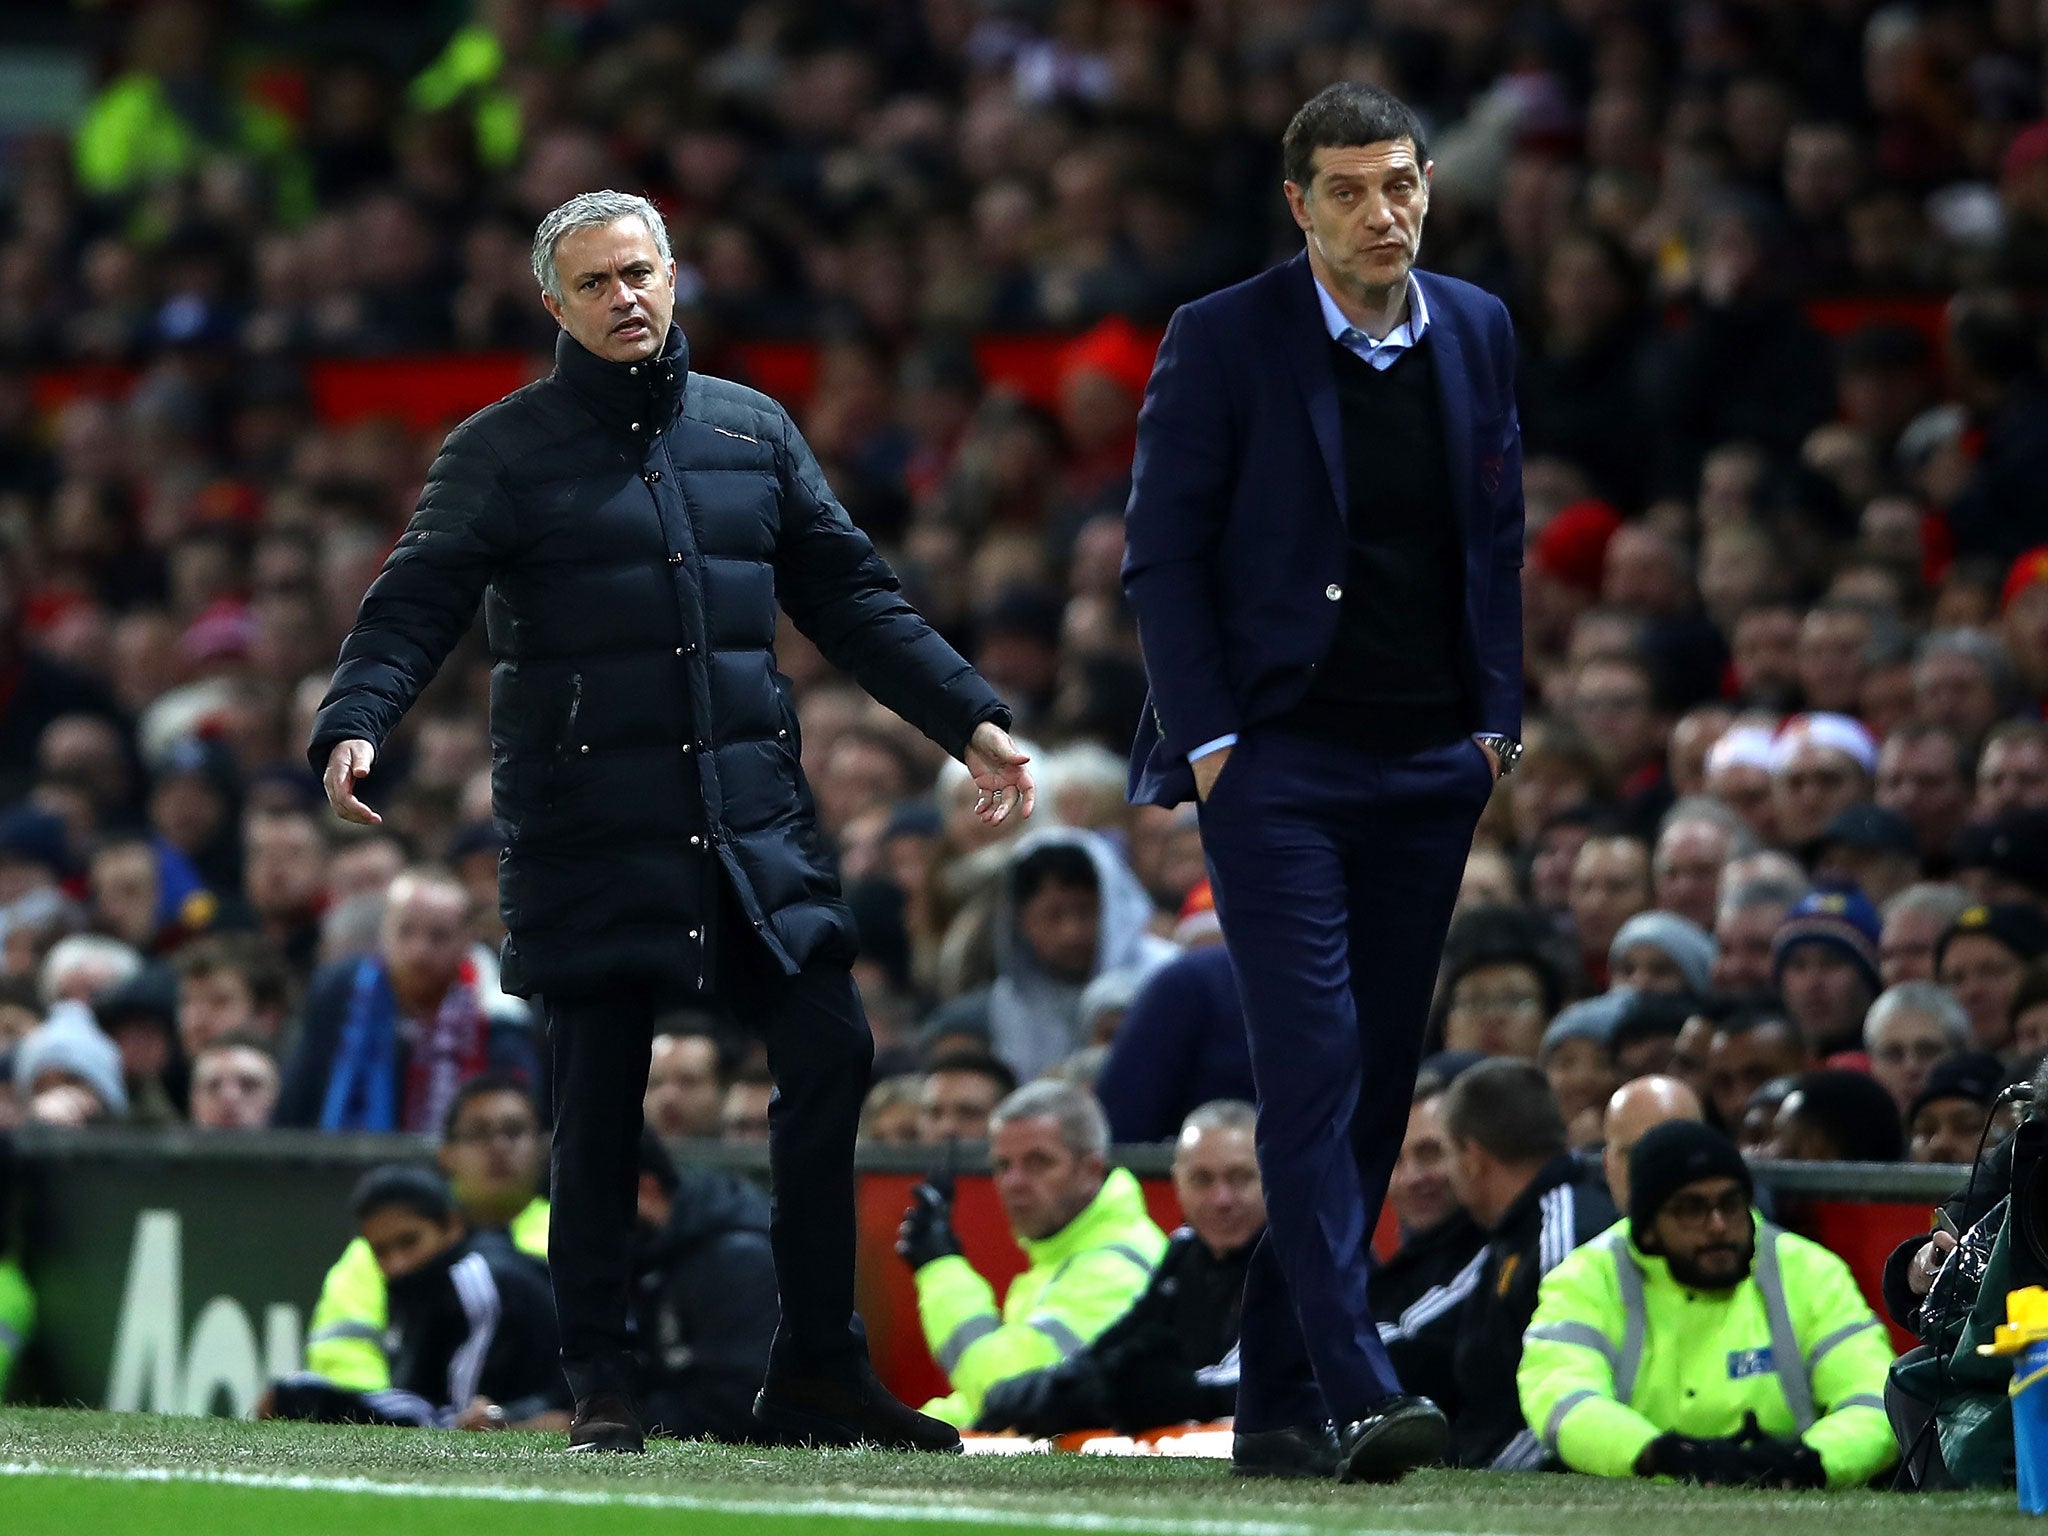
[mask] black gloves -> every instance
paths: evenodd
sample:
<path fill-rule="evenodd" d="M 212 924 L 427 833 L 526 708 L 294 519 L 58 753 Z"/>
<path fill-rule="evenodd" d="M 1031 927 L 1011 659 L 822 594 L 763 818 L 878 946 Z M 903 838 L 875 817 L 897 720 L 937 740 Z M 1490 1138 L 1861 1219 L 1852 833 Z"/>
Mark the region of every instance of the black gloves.
<path fill-rule="evenodd" d="M 961 1249 L 951 1221 L 950 1198 L 930 1183 L 920 1183 L 912 1190 L 913 1200 L 899 1228 L 896 1250 L 915 1272 L 936 1259 L 960 1254 Z"/>
<path fill-rule="evenodd" d="M 1649 1443 L 1633 1467 L 1637 1476 L 1665 1476 L 1709 1486 L 1733 1486 L 1781 1489 L 1818 1489 L 1826 1486 L 1826 1472 L 1818 1453 L 1801 1441 L 1775 1438 L 1762 1430 L 1750 1412 L 1738 1434 L 1720 1438 L 1696 1438 L 1668 1432 Z"/>
<path fill-rule="evenodd" d="M 1668 1432 L 1651 1442 L 1637 1459 L 1634 1469 L 1639 1477 L 1665 1476 L 1709 1486 L 1743 1486 L 1750 1480 L 1749 1452 L 1733 1438 L 1696 1438 Z"/>
<path fill-rule="evenodd" d="M 1078 1427 L 1062 1409 L 1060 1385 L 1054 1368 L 1046 1368 L 995 1383 L 985 1394 L 983 1407 L 973 1427 L 982 1433 L 1010 1430 L 1032 1437 L 1048 1437 Z"/>
<path fill-rule="evenodd" d="M 1148 1326 L 1122 1333 L 1096 1349 L 1096 1363 L 1111 1427 L 1124 1434 L 1140 1433 L 1203 1417 L 1210 1396 L 1198 1384 L 1194 1370 L 1185 1363 L 1173 1333 L 1164 1327 Z"/>

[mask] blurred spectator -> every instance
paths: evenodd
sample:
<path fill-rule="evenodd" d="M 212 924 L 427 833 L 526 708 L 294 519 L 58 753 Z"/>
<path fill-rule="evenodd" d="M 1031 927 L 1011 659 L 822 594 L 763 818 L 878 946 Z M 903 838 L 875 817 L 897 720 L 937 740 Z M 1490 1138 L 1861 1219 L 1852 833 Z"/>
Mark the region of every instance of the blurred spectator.
<path fill-rule="evenodd" d="M 1971 1051 L 1955 1055 L 1936 1066 L 1908 1109 L 1905 1122 L 1909 1139 L 1909 1157 L 1915 1163 L 1974 1164 L 1984 1143 L 2004 1070 L 1997 1058 L 1987 1053 Z"/>
<path fill-rule="evenodd" d="M 1973 820 L 1988 820 L 2010 811 L 2048 809 L 2048 723 L 2037 719 L 2005 721 L 1994 727 L 1986 737 L 1977 765 L 1976 794 L 1972 809 Z M 2029 591 L 2039 591 L 2048 602 L 2048 585 L 2037 583 Z"/>
<path fill-rule="evenodd" d="M 1914 829 L 1904 816 L 1874 803 L 1850 806 L 1831 819 L 1812 849 L 1812 873 L 1817 884 L 1852 887 L 1879 906 L 1919 878 L 1922 862 Z"/>
<path fill-rule="evenodd" d="M 1634 1000 L 1634 993 L 1620 988 L 1563 1009 L 1544 1032 L 1536 1060 L 1550 1087 L 1567 1128 L 1568 1145 L 1576 1149 L 1598 1144 L 1601 1133 L 1600 1111 L 1618 1084 L 1610 1044 L 1613 1029 Z"/>
<path fill-rule="evenodd" d="M 769 1201 L 761 1190 L 742 1176 L 711 1167 L 676 1168 L 650 1129 L 642 1138 L 638 1188 L 633 1315 L 640 1362 L 643 1409 L 648 1426 L 675 1438 L 742 1442 L 754 1433 L 752 1401 L 765 1374 L 779 1311 L 768 1235 Z"/>
<path fill-rule="evenodd" d="M 1793 1023 L 1814 1053 L 1824 1056 L 1860 1048 L 1865 1013 L 1881 988 L 1878 967 L 1879 917 L 1871 902 L 1855 889 L 1819 890 L 1808 895 L 1792 908 L 1772 941 L 1774 984 Z"/>
<path fill-rule="evenodd" d="M 1781 729 L 1774 743 L 1772 765 L 1773 811 L 1777 840 L 1781 846 L 1799 850 L 1819 839 L 1836 815 L 1870 796 L 1877 765 L 1877 745 L 1869 729 L 1848 714 L 1822 712 L 1796 716 Z"/>
<path fill-rule="evenodd" d="M 2048 967 L 2037 961 L 2027 968 L 2011 1004 L 2012 1034 L 2008 1054 L 2015 1061 L 2032 1072 L 2048 1055 Z"/>
<path fill-rule="evenodd" d="M 1761 879 L 1746 882 L 1730 881 L 1726 886 L 1714 927 L 1716 950 L 1710 982 L 1714 993 L 1741 999 L 1755 999 L 1775 995 L 1774 940 L 1787 915 L 1806 893 L 1803 884 Z"/>
<path fill-rule="evenodd" d="M 229 1034 L 246 1034 L 269 1042 L 274 1052 L 280 1041 L 291 1000 L 289 975 L 283 957 L 263 939 L 247 934 L 225 934 L 198 940 L 179 951 L 171 966 L 176 976 L 176 1016 L 178 1040 L 187 1057 L 194 1060 L 209 1046 Z"/>
<path fill-rule="evenodd" d="M 1716 950 L 1712 936 L 1697 924 L 1674 912 L 1658 910 L 1636 914 L 1621 926 L 1610 945 L 1609 976 L 1611 987 L 1642 993 L 1690 993 L 1699 996 L 1709 991 Z"/>
<path fill-rule="evenodd" d="M 954 1423 L 974 1423 L 995 1386 L 1067 1358 L 1103 1333 L 1145 1290 L 1168 1242 L 1146 1213 L 1141 1190 L 1127 1170 L 1106 1168 L 1108 1126 L 1091 1095 L 1070 1084 L 1045 1082 L 1022 1087 L 1000 1104 L 990 1126 L 990 1162 L 996 1193 L 1029 1267 L 1010 1284 L 999 1312 L 992 1287 L 964 1259 L 952 1228 L 949 1194 L 921 1183 L 903 1222 L 896 1248 L 914 1276 L 927 1343 L 953 1390 L 923 1410 Z"/>
<path fill-rule="evenodd" d="M 83 1005 L 68 1001 L 51 1007 L 46 1022 L 34 1029 L 15 1047 L 12 1058 L 13 1085 L 24 1118 L 27 1122 L 79 1126 L 125 1118 L 128 1106 L 118 1047 L 100 1031 Z"/>
<path fill-rule="evenodd" d="M 924 1076 L 916 1099 L 915 1140 L 925 1145 L 942 1145 L 949 1141 L 987 1141 L 990 1118 L 998 1104 L 1018 1087 L 1015 1078 L 1002 1062 L 984 1053 L 955 1052 L 933 1058 Z"/>
<path fill-rule="evenodd" d="M 1778 1108 L 1770 1155 L 1796 1161 L 1899 1162 L 1906 1149 L 1899 1116 L 1887 1090 L 1869 1075 L 1854 1071 L 1823 1070 L 1803 1073 Z"/>
<path fill-rule="evenodd" d="M 1966 1010 L 1977 1049 L 2003 1052 L 2010 1043 L 2012 1007 L 2025 967 L 2048 952 L 2048 918 L 2031 905 L 2003 903 L 1968 907 L 1955 918 L 1936 944 L 1936 978 Z"/>
<path fill-rule="evenodd" d="M 1876 805 L 1904 819 L 1913 834 L 1913 850 L 1922 861 L 1942 860 L 1971 812 L 1971 763 L 1961 740 L 1946 727 L 1908 722 L 1888 735 L 1879 756 L 1875 793 Z"/>
<path fill-rule="evenodd" d="M 446 873 L 418 869 L 393 881 L 374 956 L 331 964 L 315 976 L 309 990 L 299 1039 L 280 1098 L 278 1124 L 334 1130 L 426 1130 L 438 1124 L 463 1082 L 487 1070 L 512 1072 L 535 1081 L 535 1052 L 525 1006 L 497 990 L 494 964 L 468 944 L 468 893 Z"/>
<path fill-rule="evenodd" d="M 251 1034 L 231 1033 L 216 1038 L 196 1055 L 191 1069 L 190 1120 L 196 1129 L 237 1131 L 267 1128 L 279 1094 L 280 1078 L 275 1052 L 267 1041 Z"/>
<path fill-rule="evenodd" d="M 1626 1211 L 1630 1204 L 1629 1167 L 1633 1148 L 1651 1128 L 1672 1121 L 1704 1121 L 1704 1109 L 1697 1095 L 1684 1082 L 1672 1077 L 1651 1075 L 1625 1082 L 1616 1089 L 1603 1108 L 1602 1171 L 1615 1208 Z"/>
<path fill-rule="evenodd" d="M 1942 934 L 1971 902 L 1967 893 L 1957 886 L 1921 883 L 1902 890 L 1883 904 L 1879 949 L 1880 977 L 1887 988 L 1909 981 L 1933 981 L 1937 949 Z"/>
<path fill-rule="evenodd" d="M 918 1144 L 919 1102 L 925 1081 L 922 1074 L 910 1073 L 881 1078 L 873 1083 L 863 1101 L 857 1132 L 857 1141 L 862 1144 L 907 1146 Z"/>
<path fill-rule="evenodd" d="M 1213 945 L 1189 951 L 1153 971 L 1111 1042 L 1096 1088 L 1116 1143 L 1164 1141 L 1195 1107 L 1218 1098 L 1249 1098 L 1255 1093 L 1234 970 L 1225 947 Z"/>
<path fill-rule="evenodd" d="M 1811 1060 L 1809 1048 L 1798 1030 L 1787 1018 L 1768 1012 L 1742 1011 L 1712 1023 L 1706 1057 L 1707 1093 L 1718 1124 L 1732 1132 L 1741 1125 L 1745 1107 L 1759 1089 L 1772 1080 L 1795 1076 L 1807 1070 Z"/>
<path fill-rule="evenodd" d="M 721 1133 L 721 1113 L 729 1065 L 719 1037 L 709 1022 L 674 1027 L 677 1021 L 664 1020 L 651 1042 L 651 1063 L 643 1110 L 646 1123 L 660 1139 L 717 1138 Z"/>
<path fill-rule="evenodd" d="M 1746 824 L 1722 803 L 1705 795 L 1680 800 L 1666 817 L 1656 843 L 1652 860 L 1655 906 L 1709 930 L 1713 926 L 1719 900 L 1723 869 L 1731 858 L 1755 852 L 1756 841 Z"/>
<path fill-rule="evenodd" d="M 729 1143 L 767 1143 L 775 1083 L 764 1066 L 748 1066 L 740 1070 L 727 1085 L 721 1108 L 721 1139 Z"/>
<path fill-rule="evenodd" d="M 1890 1093 L 1902 1116 L 1906 1113 L 1926 1084 L 1932 1069 L 1972 1044 L 1969 1015 L 1949 991 L 1930 981 L 1907 981 L 1889 988 L 1871 1005 L 1864 1023 L 1864 1049 L 1870 1060 L 1870 1074 Z M 2016 999 L 2015 1013 L 2022 1011 Z"/>
<path fill-rule="evenodd" d="M 252 808 L 243 822 L 244 897 L 263 935 L 301 974 L 310 973 L 316 958 L 320 919 L 328 902 L 328 844 L 323 820 L 311 809 L 285 807 Z"/>
<path fill-rule="evenodd" d="M 1616 934 L 1628 919 L 1650 907 L 1653 899 L 1648 848 L 1635 837 L 1614 835 L 1588 838 L 1571 867 L 1570 910 L 1578 939 L 1580 965 L 1595 990 L 1603 990 L 1607 980 L 1609 950 Z"/>

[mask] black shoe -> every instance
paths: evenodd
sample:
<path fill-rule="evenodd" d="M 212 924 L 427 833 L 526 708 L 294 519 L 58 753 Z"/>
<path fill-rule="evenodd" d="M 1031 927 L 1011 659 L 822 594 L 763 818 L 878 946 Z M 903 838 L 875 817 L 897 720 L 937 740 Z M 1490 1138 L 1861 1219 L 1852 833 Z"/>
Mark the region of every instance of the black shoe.
<path fill-rule="evenodd" d="M 1339 1429 L 1338 1481 L 1349 1483 L 1379 1483 L 1396 1481 L 1413 1469 L 1442 1462 L 1449 1448 L 1449 1427 L 1444 1413 L 1427 1397 L 1397 1394 L 1382 1400 L 1370 1414 Z"/>
<path fill-rule="evenodd" d="M 569 1450 L 573 1452 L 639 1454 L 645 1453 L 645 1436 L 638 1413 L 629 1399 L 617 1394 L 596 1395 L 577 1405 L 569 1433 Z"/>
<path fill-rule="evenodd" d="M 1233 1436 L 1230 1469 L 1233 1475 L 1248 1477 L 1305 1479 L 1329 1479 L 1338 1471 L 1339 1443 L 1331 1427 L 1325 1424 L 1256 1432 L 1236 1432 Z"/>
<path fill-rule="evenodd" d="M 960 1454 L 964 1448 L 955 1427 L 915 1411 L 892 1396 L 864 1362 L 856 1378 L 800 1377 L 771 1378 L 758 1393 L 753 1406 L 753 1418 L 782 1442 L 817 1446 L 864 1446 L 905 1451 Z"/>

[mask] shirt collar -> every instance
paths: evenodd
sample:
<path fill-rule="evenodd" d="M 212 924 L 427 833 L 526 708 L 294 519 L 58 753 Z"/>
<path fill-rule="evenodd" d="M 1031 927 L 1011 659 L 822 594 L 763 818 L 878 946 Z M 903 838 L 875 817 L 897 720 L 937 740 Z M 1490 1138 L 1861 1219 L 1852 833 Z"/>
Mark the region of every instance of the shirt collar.
<path fill-rule="evenodd" d="M 1408 316 L 1403 322 L 1381 342 L 1366 338 L 1367 344 L 1374 349 L 1387 347 L 1402 348 L 1418 343 L 1431 322 L 1421 286 L 1411 270 L 1408 280 Z M 1314 279 L 1315 290 L 1330 339 L 1342 343 L 1346 332 L 1357 330 L 1345 316 L 1319 279 Z"/>

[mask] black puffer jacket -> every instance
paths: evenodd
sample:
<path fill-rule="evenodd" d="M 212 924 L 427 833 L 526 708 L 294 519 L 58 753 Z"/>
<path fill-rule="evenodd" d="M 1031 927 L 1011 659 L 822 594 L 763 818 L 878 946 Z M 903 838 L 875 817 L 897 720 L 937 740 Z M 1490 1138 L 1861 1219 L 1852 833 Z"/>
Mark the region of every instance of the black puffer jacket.
<path fill-rule="evenodd" d="M 854 952 L 854 931 L 800 766 L 796 717 L 773 655 L 777 602 L 835 665 L 955 756 L 982 720 L 1008 724 L 1008 712 L 978 675 L 901 597 L 894 576 L 838 503 L 789 415 L 766 395 L 689 371 L 683 336 L 672 329 L 660 355 L 637 365 L 606 362 L 563 335 L 552 374 L 477 414 L 450 434 L 429 475 L 417 512 L 365 598 L 314 726 L 308 759 L 321 771 L 334 743 L 360 737 L 380 747 L 484 602 L 490 652 L 494 806 L 507 842 L 499 867 L 507 991 L 572 996 L 634 979 L 689 993 L 707 987 L 721 867 L 743 912 L 784 967 Z"/>

